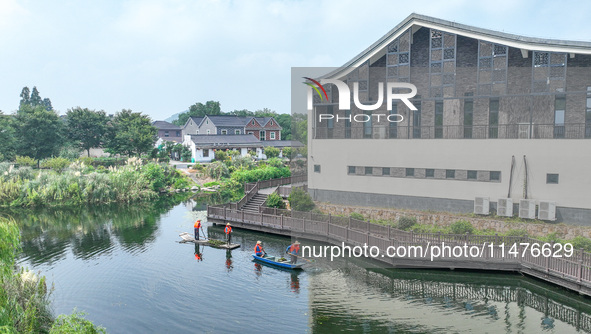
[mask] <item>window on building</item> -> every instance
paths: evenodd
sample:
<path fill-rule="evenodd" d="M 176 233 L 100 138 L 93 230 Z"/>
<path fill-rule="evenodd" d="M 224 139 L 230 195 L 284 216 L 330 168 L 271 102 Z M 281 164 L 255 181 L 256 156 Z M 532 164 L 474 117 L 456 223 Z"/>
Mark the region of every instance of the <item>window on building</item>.
<path fill-rule="evenodd" d="M 203 157 L 209 157 L 209 149 L 203 149 Z"/>
<path fill-rule="evenodd" d="M 477 171 L 473 170 L 469 170 L 467 173 L 467 179 L 470 180 L 476 180 L 477 178 Z"/>
<path fill-rule="evenodd" d="M 169 137 L 169 131 L 165 131 L 164 134 L 165 137 Z"/>
<path fill-rule="evenodd" d="M 206 120 L 206 124 L 209 124 L 209 122 L 210 121 Z"/>
<path fill-rule="evenodd" d="M 416 99 L 413 103 L 417 109 L 417 110 L 413 111 L 413 138 L 421 138 L 421 101 Z"/>
<path fill-rule="evenodd" d="M 321 166 L 316 164 L 315 166 L 314 164 L 314 172 L 316 173 L 320 173 L 321 171 Z"/>
<path fill-rule="evenodd" d="M 254 132 L 252 131 L 248 131 L 248 134 L 254 134 Z"/>
<path fill-rule="evenodd" d="M 266 135 L 265 131 L 261 130 L 260 132 L 259 130 L 259 139 L 260 141 L 264 141 L 266 139 Z"/>
<path fill-rule="evenodd" d="M 235 130 L 235 134 L 238 135 L 241 133 L 240 130 Z"/>
<path fill-rule="evenodd" d="M 473 101 L 470 97 L 469 99 L 465 99 L 464 104 L 464 138 L 472 138 L 473 136 L 472 129 L 473 131 Z M 471 96 L 471 94 L 469 93 L 465 93 L 469 96 Z"/>
<path fill-rule="evenodd" d="M 225 129 L 223 130 L 221 130 L 221 134 L 223 135 L 227 135 L 227 130 Z"/>
<path fill-rule="evenodd" d="M 455 170 L 446 170 L 446 178 L 450 179 L 454 179 L 455 177 Z"/>
<path fill-rule="evenodd" d="M 210 133 L 210 129 L 207 130 L 207 135 L 211 134 Z"/>
<path fill-rule="evenodd" d="M 356 167 L 354 166 L 348 166 L 348 174 L 356 174 Z"/>
<path fill-rule="evenodd" d="M 351 112 L 350 110 L 346 110 L 345 113 L 345 138 L 351 138 Z"/>
<path fill-rule="evenodd" d="M 365 175 L 372 175 L 373 173 L 373 167 L 365 167 Z"/>
<path fill-rule="evenodd" d="M 586 109 L 585 126 L 585 138 L 591 138 L 591 87 L 590 85 L 587 89 Z"/>
<path fill-rule="evenodd" d="M 382 168 L 382 175 L 390 175 L 390 168 L 386 167 Z"/>
<path fill-rule="evenodd" d="M 434 176 L 434 169 L 426 169 L 425 172 L 425 176 L 428 178 L 433 178 Z"/>
<path fill-rule="evenodd" d="M 443 138 L 443 101 L 437 101 L 435 104 L 435 138 Z"/>
<path fill-rule="evenodd" d="M 415 172 L 414 168 L 406 168 L 406 176 L 409 177 L 414 177 Z"/>
<path fill-rule="evenodd" d="M 390 117 L 389 128 L 389 138 L 397 138 L 398 123 L 393 121 L 398 119 L 399 117 L 392 116 Z M 390 115 L 398 114 L 397 107 L 397 103 L 392 103 L 392 110 L 390 111 Z"/>
<path fill-rule="evenodd" d="M 554 138 L 564 138 L 565 134 L 565 118 L 566 100 L 566 96 L 557 96 L 555 99 L 555 110 L 554 133 Z"/>
<path fill-rule="evenodd" d="M 499 99 L 490 99 L 489 102 L 489 138 L 498 138 L 499 112 Z"/>
<path fill-rule="evenodd" d="M 176 131 L 176 136 L 179 137 L 181 136 L 181 132 L 180 131 Z"/>
<path fill-rule="evenodd" d="M 270 132 L 270 138 L 271 140 L 275 140 L 276 139 L 276 135 L 275 132 Z"/>
<path fill-rule="evenodd" d="M 500 181 L 501 172 L 499 171 L 490 171 L 489 181 Z"/>
<path fill-rule="evenodd" d="M 547 184 L 558 184 L 559 182 L 559 174 L 555 174 L 549 173 L 547 175 Z"/>
<path fill-rule="evenodd" d="M 370 111 L 365 111 L 364 114 L 367 115 L 363 117 L 363 121 L 364 121 L 363 125 L 364 133 L 364 138 L 372 138 L 372 112 Z"/>
<path fill-rule="evenodd" d="M 251 125 L 255 125 L 255 120 L 253 119 L 251 123 Z"/>
<path fill-rule="evenodd" d="M 272 127 L 273 123 L 273 120 L 270 120 L 270 124 Z"/>

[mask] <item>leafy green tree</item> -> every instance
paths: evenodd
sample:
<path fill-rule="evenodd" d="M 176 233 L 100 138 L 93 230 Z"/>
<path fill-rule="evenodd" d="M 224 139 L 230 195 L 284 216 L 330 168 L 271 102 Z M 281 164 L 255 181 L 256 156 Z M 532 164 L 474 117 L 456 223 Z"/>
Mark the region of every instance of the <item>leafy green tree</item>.
<path fill-rule="evenodd" d="M 277 194 L 273 193 L 267 197 L 266 204 L 267 205 L 265 206 L 274 208 L 285 209 L 286 207 L 285 202 L 284 202 L 282 197 Z"/>
<path fill-rule="evenodd" d="M 253 112 L 246 109 L 241 109 L 243 110 L 235 110 L 231 112 L 227 113 L 230 115 L 243 116 L 254 116 L 254 114 Z"/>
<path fill-rule="evenodd" d="M 282 155 L 285 159 L 286 157 L 291 164 L 291 160 L 295 157 L 295 150 L 291 147 L 284 147 L 282 151 Z"/>
<path fill-rule="evenodd" d="M 173 124 L 180 126 L 184 125 L 190 117 L 202 117 L 206 115 L 222 115 L 221 109 L 220 102 L 216 101 L 208 101 L 204 104 L 199 102 L 194 104 L 190 106 L 188 112 L 180 114 L 177 120 L 173 121 Z"/>
<path fill-rule="evenodd" d="M 134 112 L 124 109 L 121 112 L 117 113 L 113 119 L 107 124 L 107 134 L 105 146 L 107 152 L 114 154 L 121 154 L 131 156 L 135 155 L 139 156 L 143 153 L 150 152 L 156 140 L 157 129 L 153 125 L 149 117 L 138 112 Z"/>
<path fill-rule="evenodd" d="M 41 104 L 45 107 L 45 109 L 49 111 L 53 110 L 52 104 L 50 99 L 48 98 L 44 98 Z"/>
<path fill-rule="evenodd" d="M 28 87 L 23 87 L 23 88 L 20 95 L 21 99 L 20 101 L 20 105 L 30 105 L 30 91 Z"/>
<path fill-rule="evenodd" d="M 315 204 L 308 193 L 303 190 L 299 188 L 295 188 L 290 194 L 288 198 L 290 204 L 291 210 L 298 211 L 310 211 L 315 208 Z"/>
<path fill-rule="evenodd" d="M 266 155 L 267 159 L 277 158 L 279 156 L 280 152 L 280 150 L 279 149 L 274 147 L 269 146 L 264 149 L 264 154 Z"/>
<path fill-rule="evenodd" d="M 303 114 L 293 114 L 292 133 L 292 140 L 297 140 L 306 145 L 307 143 L 307 115 Z"/>
<path fill-rule="evenodd" d="M 36 87 L 37 86 L 34 86 L 30 97 L 29 104 L 34 107 L 38 106 L 42 104 L 42 100 L 40 96 L 39 92 Z"/>
<path fill-rule="evenodd" d="M 53 111 L 48 111 L 41 105 L 34 107 L 22 104 L 14 119 L 16 134 L 16 145 L 18 154 L 32 157 L 38 161 L 58 154 L 63 144 L 64 123 L 60 120 L 58 115 Z"/>
<path fill-rule="evenodd" d="M 13 160 L 15 153 L 15 135 L 14 128 L 12 122 L 12 117 L 5 115 L 0 111 L 0 161 L 5 160 Z"/>
<path fill-rule="evenodd" d="M 85 108 L 76 107 L 76 108 L 71 109 L 66 113 L 67 119 L 68 138 L 75 142 L 83 149 L 87 151 L 88 156 L 90 156 L 90 149 L 93 148 L 100 147 L 104 142 L 107 129 L 108 118 L 104 111 L 96 111 Z"/>
<path fill-rule="evenodd" d="M 292 116 L 289 114 L 279 114 L 275 116 L 274 117 L 278 124 L 282 127 L 281 134 L 281 140 L 291 140 L 292 138 Z"/>

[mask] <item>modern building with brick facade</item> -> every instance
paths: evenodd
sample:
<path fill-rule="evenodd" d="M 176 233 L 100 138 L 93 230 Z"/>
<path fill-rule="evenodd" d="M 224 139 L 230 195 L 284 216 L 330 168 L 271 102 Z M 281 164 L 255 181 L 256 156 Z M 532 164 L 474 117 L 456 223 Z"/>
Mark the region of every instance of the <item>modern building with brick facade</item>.
<path fill-rule="evenodd" d="M 335 85 L 325 85 L 329 99 L 322 101 L 315 95 L 313 110 L 309 114 L 309 190 L 316 200 L 336 203 L 442 211 L 496 213 L 502 215 L 518 215 L 531 218 L 532 207 L 535 217 L 591 225 L 591 174 L 589 170 L 591 163 L 591 43 L 525 37 L 473 27 L 416 14 L 412 15 L 343 66 L 321 78 L 343 80 L 353 93 L 356 82 L 360 102 L 366 105 L 376 104 L 380 97 L 379 83 L 406 82 L 416 85 L 417 93 L 411 101 L 417 110 L 412 110 L 401 101 L 395 100 L 390 111 L 384 102 L 377 110 L 369 111 L 358 109 L 353 102 L 348 110 L 338 109 L 339 92 Z M 378 115 L 400 114 L 402 122 L 392 122 Z M 332 119 L 320 119 L 319 114 L 334 115 Z"/>

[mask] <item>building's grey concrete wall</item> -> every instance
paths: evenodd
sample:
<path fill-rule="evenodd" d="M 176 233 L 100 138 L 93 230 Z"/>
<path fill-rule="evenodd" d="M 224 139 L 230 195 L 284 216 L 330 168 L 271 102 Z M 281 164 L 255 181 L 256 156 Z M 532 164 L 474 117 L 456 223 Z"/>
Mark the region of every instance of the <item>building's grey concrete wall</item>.
<path fill-rule="evenodd" d="M 199 128 L 199 124 L 197 124 L 191 119 L 189 119 L 185 125 L 182 130 L 182 136 L 188 135 L 199 134 L 198 132 Z"/>

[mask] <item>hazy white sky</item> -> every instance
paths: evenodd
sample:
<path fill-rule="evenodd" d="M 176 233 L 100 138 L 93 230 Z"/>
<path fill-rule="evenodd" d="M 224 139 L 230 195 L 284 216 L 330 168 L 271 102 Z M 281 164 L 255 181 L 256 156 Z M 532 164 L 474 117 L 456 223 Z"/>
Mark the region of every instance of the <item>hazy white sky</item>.
<path fill-rule="evenodd" d="M 75 106 L 104 110 L 110 114 L 125 108 L 146 113 L 156 120 L 187 109 L 192 103 L 219 100 L 223 110 L 269 108 L 281 113 L 290 113 L 290 67 L 309 66 L 340 66 L 377 40 L 410 14 L 414 12 L 489 29 L 536 37 L 591 41 L 591 1 L 470 0 L 416 1 L 370 0 L 366 1 L 334 0 L 265 1 L 261 0 L 238 1 L 220 0 L 166 0 L 110 1 L 70 0 L 56 1 L 0 0 L 0 110 L 9 114 L 18 108 L 20 90 L 25 86 L 37 86 L 42 97 L 49 97 L 55 109 L 62 113 Z"/>

